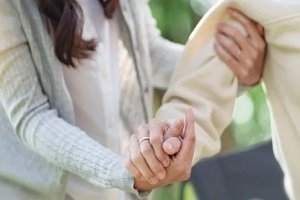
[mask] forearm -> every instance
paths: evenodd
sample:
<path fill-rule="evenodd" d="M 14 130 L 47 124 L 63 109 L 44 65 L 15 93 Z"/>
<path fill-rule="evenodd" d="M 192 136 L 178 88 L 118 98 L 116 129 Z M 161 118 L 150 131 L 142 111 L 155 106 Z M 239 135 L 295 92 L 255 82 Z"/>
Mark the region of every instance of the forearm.
<path fill-rule="evenodd" d="M 163 100 L 163 104 L 159 109 L 156 115 L 157 118 L 165 120 L 173 120 L 183 116 L 185 110 L 189 107 L 193 107 L 195 115 L 195 122 L 196 145 L 193 163 L 204 157 L 211 156 L 217 153 L 220 148 L 220 137 L 224 130 L 229 124 L 231 120 L 235 99 L 237 95 L 237 80 L 229 69 L 216 57 L 212 47 L 214 38 L 212 33 L 207 39 L 201 34 L 201 30 L 197 30 L 197 32 L 189 43 L 183 56 L 171 80 L 170 87 L 166 93 Z"/>
<path fill-rule="evenodd" d="M 153 84 L 156 88 L 165 90 L 168 87 L 171 76 L 177 64 L 177 63 L 183 52 L 184 46 L 180 44 L 164 39 L 161 35 L 160 31 L 157 27 L 156 21 L 153 17 L 149 6 L 145 0 L 141 0 L 141 9 L 143 6 L 143 10 L 145 17 L 145 22 L 147 29 L 147 37 L 150 53 L 151 58 L 151 62 L 153 69 Z"/>
<path fill-rule="evenodd" d="M 133 182 L 132 178 L 123 166 L 123 161 L 120 156 L 115 154 L 90 138 L 83 132 L 77 128 L 69 124 L 59 117 L 55 109 L 51 109 L 47 98 L 43 93 L 39 83 L 38 77 L 31 59 L 28 47 L 25 43 L 6 51 L 0 53 L 0 89 L 0 100 L 13 127 L 17 136 L 26 146 L 40 155 L 50 162 L 62 168 L 78 175 L 99 186 L 106 187 L 116 187 L 123 190 L 132 191 Z"/>
<path fill-rule="evenodd" d="M 165 39 L 160 36 L 158 36 L 153 38 L 154 41 L 151 42 L 150 50 L 151 56 L 151 61 L 153 68 L 153 79 L 154 87 L 158 88 L 159 89 L 167 89 L 168 86 L 172 75 L 179 60 L 182 55 L 184 49 L 183 45 L 172 42 Z"/>

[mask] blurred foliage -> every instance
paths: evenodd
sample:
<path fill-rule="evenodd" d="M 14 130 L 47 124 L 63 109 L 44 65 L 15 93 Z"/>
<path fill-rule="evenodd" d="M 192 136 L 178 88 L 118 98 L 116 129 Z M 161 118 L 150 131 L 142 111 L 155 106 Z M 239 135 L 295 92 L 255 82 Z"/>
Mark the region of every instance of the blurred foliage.
<path fill-rule="evenodd" d="M 242 148 L 265 141 L 270 139 L 270 125 L 269 114 L 264 93 L 261 85 L 258 85 L 239 97 L 236 102 L 232 123 L 230 125 L 226 130 L 224 134 L 222 143 L 226 150 L 231 149 Z M 154 17 L 157 21 L 157 25 L 161 32 L 162 36 L 172 41 L 184 44 L 187 40 L 191 32 L 208 8 L 212 6 L 215 0 L 151 0 L 149 3 Z M 174 200 L 179 199 L 181 189 L 180 191 L 176 184 L 167 188 L 159 189 L 158 192 L 154 192 L 154 200 L 162 199 L 166 200 L 170 199 Z M 187 186 L 183 195 L 185 199 L 195 199 L 193 192 L 191 187 Z M 156 95 L 156 105 L 158 106 L 161 97 L 163 93 L 160 90 Z"/>
<path fill-rule="evenodd" d="M 234 112 L 233 119 L 231 126 L 232 133 L 235 139 L 236 147 L 245 147 L 265 141 L 270 140 L 271 138 L 270 118 L 265 96 L 262 88 L 261 84 L 251 89 L 248 93 L 247 93 L 237 99 Z"/>
<path fill-rule="evenodd" d="M 153 15 L 156 19 L 158 28 L 161 30 L 162 36 L 172 41 L 180 43 L 185 43 L 187 39 L 194 27 L 197 22 L 199 21 L 200 17 L 195 14 L 192 9 L 190 5 L 189 0 L 151 0 L 150 3 L 152 10 Z"/>

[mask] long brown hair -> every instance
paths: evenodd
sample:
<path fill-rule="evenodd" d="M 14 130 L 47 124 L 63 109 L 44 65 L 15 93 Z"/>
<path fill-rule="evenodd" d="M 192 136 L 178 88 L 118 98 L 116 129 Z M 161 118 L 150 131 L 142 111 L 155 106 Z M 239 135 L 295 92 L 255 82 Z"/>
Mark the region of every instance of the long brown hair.
<path fill-rule="evenodd" d="M 53 38 L 54 46 L 54 50 L 57 57 L 61 62 L 68 66 L 74 66 L 73 58 L 88 58 L 91 52 L 91 51 L 95 50 L 97 44 L 94 39 L 86 41 L 82 39 L 83 18 L 83 14 L 82 10 L 80 6 L 76 0 L 36 0 L 41 13 L 46 19 L 48 29 Z M 111 19 L 115 10 L 118 5 L 118 0 L 99 0 L 104 9 L 105 16 Z"/>

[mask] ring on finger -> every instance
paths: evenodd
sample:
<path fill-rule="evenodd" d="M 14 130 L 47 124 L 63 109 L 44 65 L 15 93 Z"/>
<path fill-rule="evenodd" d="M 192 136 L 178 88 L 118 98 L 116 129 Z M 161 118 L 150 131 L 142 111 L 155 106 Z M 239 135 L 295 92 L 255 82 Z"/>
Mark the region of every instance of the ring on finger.
<path fill-rule="evenodd" d="M 146 136 L 148 137 L 144 137 L 139 140 L 139 144 L 140 143 L 146 140 L 150 140 L 150 137 Z"/>

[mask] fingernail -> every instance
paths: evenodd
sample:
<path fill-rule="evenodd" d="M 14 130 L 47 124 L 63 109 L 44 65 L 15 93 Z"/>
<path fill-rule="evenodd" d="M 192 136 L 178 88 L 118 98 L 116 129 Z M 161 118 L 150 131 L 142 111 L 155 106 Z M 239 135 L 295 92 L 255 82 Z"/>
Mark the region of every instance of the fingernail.
<path fill-rule="evenodd" d="M 163 166 L 166 167 L 169 165 L 169 164 L 168 160 L 163 160 Z"/>
<path fill-rule="evenodd" d="M 167 143 L 165 144 L 167 149 L 171 151 L 172 149 L 173 151 L 173 145 L 171 143 Z"/>
<path fill-rule="evenodd" d="M 165 178 L 165 173 L 163 172 L 159 172 L 158 174 L 158 178 L 161 180 Z"/>
<path fill-rule="evenodd" d="M 150 178 L 150 183 L 153 185 L 157 183 L 158 181 L 159 180 L 155 177 L 151 177 L 153 178 Z"/>

